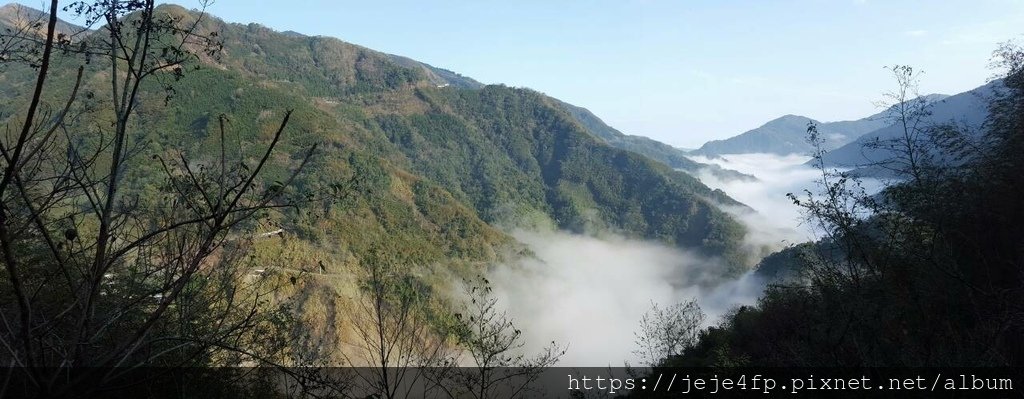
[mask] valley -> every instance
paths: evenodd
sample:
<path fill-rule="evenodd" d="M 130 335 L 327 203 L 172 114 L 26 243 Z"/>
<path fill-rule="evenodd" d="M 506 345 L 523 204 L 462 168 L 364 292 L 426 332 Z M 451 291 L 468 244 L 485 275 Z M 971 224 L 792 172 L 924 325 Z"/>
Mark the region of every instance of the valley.
<path fill-rule="evenodd" d="M 225 20 L 206 9 L 151 2 L 74 2 L 61 9 L 54 0 L 46 12 L 12 2 L 0 7 L 0 169 L 0 307 L 6 328 L 0 331 L 1 358 L 36 396 L 90 392 L 119 371 L 189 368 L 226 371 L 266 370 L 346 396 L 413 397 L 408 386 L 427 383 L 453 397 L 489 397 L 502 388 L 519 392 L 555 367 L 607 367 L 644 373 L 651 367 L 1017 366 L 1024 357 L 1014 334 L 1021 333 L 1020 179 L 1021 49 L 1010 43 L 996 49 L 998 76 L 953 96 L 917 93 L 922 74 L 906 65 L 887 68 L 897 87 L 876 104 L 877 112 L 835 122 L 788 113 L 730 137 L 717 137 L 690 151 L 605 122 L 597 113 L 528 87 L 484 83 L 455 71 L 326 36 Z M 277 388 L 219 383 L 187 385 L 198 395 L 277 395 Z M 81 376 L 62 379 L 63 369 L 83 368 Z M 335 371 L 356 373 L 331 381 Z M 739 119 L 754 112 L 731 109 Z"/>

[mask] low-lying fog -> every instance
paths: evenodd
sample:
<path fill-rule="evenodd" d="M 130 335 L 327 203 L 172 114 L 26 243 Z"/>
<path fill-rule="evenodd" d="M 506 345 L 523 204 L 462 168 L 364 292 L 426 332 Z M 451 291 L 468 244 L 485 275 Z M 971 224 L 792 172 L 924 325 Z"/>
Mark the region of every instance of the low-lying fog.
<path fill-rule="evenodd" d="M 815 189 L 815 180 L 821 177 L 820 171 L 804 164 L 812 158 L 808 156 L 792 155 L 783 156 L 770 154 L 730 154 L 712 158 L 697 156 L 691 157 L 694 161 L 716 165 L 756 177 L 756 181 L 734 179 L 732 180 L 722 179 L 707 171 L 703 171 L 696 176 L 706 185 L 712 188 L 721 189 L 731 197 L 753 209 L 756 213 L 745 212 L 741 209 L 728 209 L 751 229 L 756 235 L 747 239 L 761 244 L 776 245 L 780 243 L 772 240 L 785 240 L 790 243 L 807 241 L 813 239 L 810 228 L 801 225 L 801 210 L 785 195 L 792 192 L 803 198 L 804 189 Z"/>
<path fill-rule="evenodd" d="M 704 258 L 691 252 L 656 243 L 613 237 L 598 238 L 557 232 L 533 232 L 517 231 L 512 234 L 532 249 L 540 260 L 495 268 L 490 277 L 498 297 L 522 330 L 527 343 L 527 353 L 536 352 L 553 340 L 569 347 L 559 366 L 621 366 L 625 360 L 637 364 L 632 351 L 636 349 L 634 332 L 638 329 L 640 319 L 653 302 L 663 306 L 696 298 L 707 316 L 707 323 L 712 324 L 733 307 L 754 303 L 765 287 L 751 272 L 738 279 L 712 287 L 700 285 L 704 272 L 720 266 L 716 260 Z M 807 241 L 811 238 L 809 230 L 800 226 L 800 211 L 784 195 L 789 192 L 799 193 L 806 187 L 812 187 L 817 172 L 803 165 L 807 157 L 745 154 L 713 159 L 697 159 L 755 176 L 758 181 L 722 181 L 705 172 L 699 176 L 708 186 L 721 189 L 734 198 L 754 209 L 756 214 L 740 209 L 731 210 L 749 229 L 748 243 L 780 248 L 787 243 Z"/>

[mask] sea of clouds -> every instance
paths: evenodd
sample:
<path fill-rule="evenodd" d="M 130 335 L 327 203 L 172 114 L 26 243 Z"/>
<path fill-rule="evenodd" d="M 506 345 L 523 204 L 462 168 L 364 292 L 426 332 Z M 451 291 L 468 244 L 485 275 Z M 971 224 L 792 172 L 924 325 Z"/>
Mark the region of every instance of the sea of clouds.
<path fill-rule="evenodd" d="M 625 362 L 636 364 L 636 332 L 642 315 L 655 303 L 664 306 L 696 299 L 707 316 L 706 324 L 717 324 L 723 315 L 738 306 L 754 304 L 764 289 L 764 284 L 753 272 L 726 282 L 710 283 L 721 263 L 693 252 L 659 243 L 604 235 L 599 237 L 579 235 L 556 231 L 517 231 L 511 232 L 515 238 L 529 247 L 536 256 L 514 264 L 495 267 L 489 274 L 496 295 L 524 335 L 526 353 L 536 352 L 553 341 L 568 347 L 560 366 L 621 366 Z M 750 208 L 737 207 L 725 209 L 748 227 L 747 242 L 751 251 L 763 252 L 763 248 L 780 249 L 786 245 L 814 239 L 812 232 L 801 224 L 801 211 L 785 195 L 790 192 L 799 193 L 811 187 L 819 172 L 804 165 L 809 157 L 760 154 L 742 154 L 709 159 L 695 159 L 755 176 L 757 180 L 723 180 L 708 172 L 697 175 L 707 186 L 720 189 Z"/>

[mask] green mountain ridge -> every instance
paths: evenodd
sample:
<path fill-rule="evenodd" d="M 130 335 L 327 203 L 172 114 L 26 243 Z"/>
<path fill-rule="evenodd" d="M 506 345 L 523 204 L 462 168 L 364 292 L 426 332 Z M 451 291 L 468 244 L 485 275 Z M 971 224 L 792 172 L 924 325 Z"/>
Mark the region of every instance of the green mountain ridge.
<path fill-rule="evenodd" d="M 733 267 L 726 275 L 742 271 L 745 260 L 739 244 L 745 233 L 741 225 L 717 208 L 717 204 L 739 204 L 720 191 L 713 191 L 691 176 L 641 155 L 609 146 L 597 138 L 552 99 L 534 91 L 497 85 L 483 86 L 468 78 L 402 57 L 388 55 L 332 38 L 280 33 L 257 24 L 231 24 L 207 15 L 200 25 L 201 32 L 217 32 L 224 46 L 219 58 L 201 57 L 202 67 L 174 85 L 176 95 L 167 106 L 162 106 L 163 87 L 147 86 L 140 131 L 160 132 L 147 137 L 163 149 L 179 148 L 197 156 L 211 156 L 216 116 L 225 113 L 243 140 L 261 141 L 286 109 L 296 110 L 284 144 L 286 153 L 320 142 L 322 151 L 295 189 L 301 191 L 330 184 L 341 177 L 359 177 L 361 193 L 323 219 L 308 220 L 292 215 L 279 215 L 279 222 L 312 246 L 351 262 L 379 241 L 415 254 L 421 264 L 454 260 L 491 263 L 515 243 L 495 226 L 551 226 L 581 233 L 610 232 L 695 249 L 706 256 L 721 256 Z M 17 86 L 13 68 L 0 80 L 8 99 L 24 95 L 25 86 Z M 163 5 L 157 11 L 193 20 L 198 15 L 179 6 Z M 71 68 L 55 70 L 54 84 L 68 84 Z M 87 78 L 87 83 L 99 87 L 98 74 Z M 275 165 L 280 176 L 288 167 L 285 161 Z"/>
<path fill-rule="evenodd" d="M 587 132 L 612 146 L 641 154 L 680 170 L 693 174 L 706 169 L 723 178 L 753 180 L 752 176 L 724 169 L 716 165 L 701 164 L 688 159 L 682 151 L 663 143 L 641 136 L 628 136 L 609 126 L 587 110 L 544 95 L 565 109 Z M 329 37 L 317 36 L 308 36 L 293 32 L 280 33 L 297 42 L 305 41 L 315 43 L 309 46 L 326 46 L 320 50 L 326 51 L 333 46 L 344 47 L 352 51 L 368 51 L 387 58 L 395 64 L 404 68 L 418 72 L 431 84 L 438 88 L 483 89 L 486 85 L 452 71 L 427 64 L 399 55 L 381 53 Z M 259 24 L 247 24 L 247 30 L 251 38 L 261 35 L 260 31 L 278 33 Z M 317 87 L 321 88 L 344 82 L 332 81 L 328 79 L 315 79 Z M 306 71 L 306 67 L 296 66 L 297 70 L 311 77 L 322 74 L 314 71 Z M 321 60 L 309 58 L 306 64 L 315 63 Z M 241 65 L 224 65 L 229 68 L 237 68 Z M 316 92 L 317 88 L 307 86 L 311 91 Z M 291 71 L 277 71 L 286 74 Z M 244 52 L 244 48 L 236 50 Z M 338 60 L 344 63 L 348 60 Z M 392 79 L 398 79 L 393 74 Z M 306 57 L 307 53 L 299 56 Z"/>
<path fill-rule="evenodd" d="M 685 151 L 643 136 L 627 135 L 604 123 L 601 119 L 585 108 L 566 103 L 558 100 L 553 100 L 571 115 L 592 134 L 614 147 L 623 149 L 643 155 L 666 164 L 675 169 L 684 171 L 691 174 L 695 174 L 706 170 L 720 178 L 752 181 L 757 179 L 754 176 L 723 168 L 719 165 L 699 163 L 688 158 Z"/>

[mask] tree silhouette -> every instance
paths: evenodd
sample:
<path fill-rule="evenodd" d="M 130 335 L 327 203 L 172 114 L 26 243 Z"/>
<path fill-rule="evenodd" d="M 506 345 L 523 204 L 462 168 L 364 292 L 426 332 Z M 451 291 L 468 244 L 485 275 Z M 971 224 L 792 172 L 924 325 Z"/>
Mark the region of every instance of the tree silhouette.
<path fill-rule="evenodd" d="M 275 184 L 265 184 L 262 177 L 286 131 L 292 113 L 288 112 L 255 158 L 227 150 L 242 143 L 233 141 L 222 116 L 219 125 L 219 157 L 191 158 L 181 150 L 152 150 L 136 130 L 146 84 L 157 84 L 165 90 L 165 102 L 173 98 L 173 85 L 199 57 L 215 57 L 220 48 L 216 32 L 201 31 L 202 14 L 177 15 L 159 9 L 152 0 L 73 2 L 62 9 L 84 18 L 87 27 L 100 26 L 71 35 L 57 32 L 59 1 L 52 0 L 45 18 L 45 30 L 9 30 L 1 39 L 9 66 L 34 69 L 36 83 L 22 115 L 0 139 L 0 257 L 0 313 L 2 317 L 0 362 L 14 366 L 40 395 L 85 394 L 137 366 L 276 364 L 288 351 L 286 310 L 270 306 L 271 280 L 250 275 L 246 249 L 253 235 L 254 221 L 270 209 L 295 206 L 286 189 L 314 155 L 315 144 L 295 158 L 290 175 Z M 63 91 L 51 82 L 51 75 L 65 72 L 67 64 L 78 63 L 70 89 Z M 100 92 L 82 76 L 88 71 L 106 79 L 106 89 Z M 52 108 L 46 99 L 64 97 L 59 108 Z M 149 182 L 148 191 L 140 190 L 139 179 Z M 75 122 L 82 119 L 104 122 L 87 125 Z M 71 367 L 84 371 L 68 374 Z"/>

